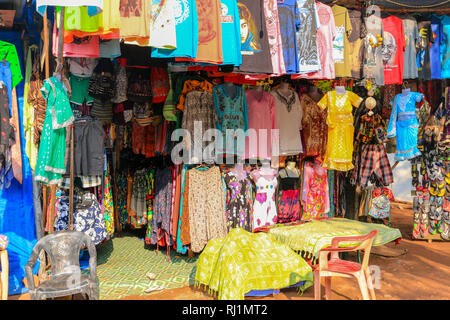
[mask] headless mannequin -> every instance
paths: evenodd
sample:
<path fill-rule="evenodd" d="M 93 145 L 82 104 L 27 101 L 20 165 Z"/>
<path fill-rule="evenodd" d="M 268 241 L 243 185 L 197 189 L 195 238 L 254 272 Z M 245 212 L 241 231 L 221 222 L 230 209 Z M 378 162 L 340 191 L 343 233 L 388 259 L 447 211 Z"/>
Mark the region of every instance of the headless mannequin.
<path fill-rule="evenodd" d="M 246 174 L 244 170 L 243 165 L 242 163 L 238 162 L 235 166 L 233 172 L 236 177 L 239 181 L 243 180 L 245 178 Z"/>
<path fill-rule="evenodd" d="M 289 83 L 284 81 L 283 83 L 282 81 L 278 90 L 283 96 L 287 98 L 291 95 L 292 91 L 290 90 Z"/>
<path fill-rule="evenodd" d="M 261 100 L 263 96 L 263 86 L 257 86 L 255 90 L 255 95 L 258 101 L 262 101 Z"/>
<path fill-rule="evenodd" d="M 288 177 L 292 177 L 299 178 L 300 176 L 300 172 L 298 168 L 296 166 L 296 162 L 294 161 L 289 161 L 286 166 L 285 169 L 280 171 L 280 177 L 283 178 Z"/>
<path fill-rule="evenodd" d="M 312 85 L 309 89 L 308 94 L 316 103 L 319 102 L 323 95 L 317 87 L 313 86 Z"/>
<path fill-rule="evenodd" d="M 232 82 L 225 82 L 224 87 L 226 90 L 230 98 L 231 96 L 232 100 L 236 95 L 237 92 L 236 87 Z"/>
<path fill-rule="evenodd" d="M 344 95 L 346 92 L 346 90 L 344 86 L 336 86 L 335 89 L 337 95 Z"/>

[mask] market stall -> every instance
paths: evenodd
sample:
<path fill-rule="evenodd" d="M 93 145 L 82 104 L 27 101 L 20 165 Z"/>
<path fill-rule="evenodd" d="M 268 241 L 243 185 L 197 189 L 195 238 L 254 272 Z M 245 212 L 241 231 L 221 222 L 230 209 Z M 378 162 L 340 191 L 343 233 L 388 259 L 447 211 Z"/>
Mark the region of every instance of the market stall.
<path fill-rule="evenodd" d="M 381 245 L 403 237 L 390 220 L 395 168 L 400 162 L 411 162 L 412 185 L 401 186 L 411 190 L 413 198 L 412 235 L 414 239 L 450 239 L 448 144 L 448 113 L 450 109 L 450 10 L 448 1 L 399 1 L 229 0 L 57 1 L 38 0 L 26 2 L 21 20 L 17 18 L 9 31 L 0 32 L 1 52 L 5 53 L 2 82 L 3 116 L 11 124 L 0 128 L 9 138 L 3 140 L 0 203 L 0 232 L 10 238 L 11 275 L 10 293 L 22 291 L 23 267 L 36 240 L 46 233 L 72 229 L 86 233 L 98 247 L 126 230 L 142 230 L 146 245 L 155 250 L 166 247 L 168 263 L 171 250 L 191 256 L 201 254 L 214 241 L 227 238 L 235 228 L 250 234 L 265 230 L 292 249 L 314 255 L 337 235 L 363 235 L 374 229 L 379 230 L 373 245 Z M 26 211 L 20 218 L 10 212 Z"/>

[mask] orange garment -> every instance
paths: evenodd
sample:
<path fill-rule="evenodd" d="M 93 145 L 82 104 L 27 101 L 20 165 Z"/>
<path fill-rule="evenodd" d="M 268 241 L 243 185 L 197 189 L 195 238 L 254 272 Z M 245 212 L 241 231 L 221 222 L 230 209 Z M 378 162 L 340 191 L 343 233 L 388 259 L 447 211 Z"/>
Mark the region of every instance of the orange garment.
<path fill-rule="evenodd" d="M 187 171 L 185 181 L 185 187 L 183 197 L 183 204 L 181 220 L 180 235 L 180 239 L 182 243 L 184 246 L 189 245 L 191 241 L 190 238 L 189 217 L 189 205 L 188 201 L 189 195 L 188 190 L 189 192 L 189 171 Z"/>
<path fill-rule="evenodd" d="M 155 127 L 152 125 L 142 126 L 134 122 L 132 126 L 132 146 L 134 154 L 144 154 L 147 158 L 156 156 L 155 151 Z"/>
<path fill-rule="evenodd" d="M 223 62 L 222 44 L 221 15 L 221 5 L 220 0 L 204 0 L 200 1 L 196 1 L 198 20 L 198 31 L 199 29 L 197 55 L 195 59 L 181 58 L 177 58 L 176 61 L 191 61 L 216 64 L 222 64 Z"/>
<path fill-rule="evenodd" d="M 205 80 L 204 81 L 192 80 L 188 80 L 184 83 L 182 91 L 180 95 L 179 102 L 177 106 L 177 109 L 184 111 L 184 106 L 185 100 L 187 93 L 188 93 L 195 90 L 200 91 L 206 91 L 212 93 L 213 86 L 214 85 L 209 82 Z"/>
<path fill-rule="evenodd" d="M 110 39 L 119 39 L 120 37 L 120 30 L 118 29 L 112 29 L 105 33 L 105 32 L 102 27 L 98 31 L 94 32 L 86 32 L 78 30 L 64 30 L 64 43 L 71 43 L 74 41 L 74 37 L 83 38 L 83 37 L 99 35 L 101 39 L 109 40 Z"/>

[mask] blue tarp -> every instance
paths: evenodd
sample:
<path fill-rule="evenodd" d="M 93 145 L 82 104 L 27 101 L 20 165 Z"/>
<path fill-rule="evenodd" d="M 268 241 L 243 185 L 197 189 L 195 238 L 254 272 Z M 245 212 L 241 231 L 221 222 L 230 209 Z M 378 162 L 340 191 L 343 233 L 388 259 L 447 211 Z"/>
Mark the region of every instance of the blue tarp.
<path fill-rule="evenodd" d="M 0 190 L 0 234 L 8 235 L 9 241 L 8 251 L 10 268 L 9 273 L 9 295 L 24 293 L 29 290 L 22 284 L 25 276 L 24 267 L 30 256 L 33 248 L 36 243 L 36 237 L 32 187 L 32 172 L 30 167 L 28 158 L 25 153 L 25 144 L 23 128 L 23 102 L 24 81 L 22 81 L 16 88 L 18 102 L 20 130 L 23 170 L 23 184 L 21 185 L 14 178 L 9 189 Z M 6 31 L 0 31 L 0 40 L 8 42 L 16 45 L 17 52 L 19 57 L 23 76 L 25 75 L 22 43 L 20 32 Z"/>

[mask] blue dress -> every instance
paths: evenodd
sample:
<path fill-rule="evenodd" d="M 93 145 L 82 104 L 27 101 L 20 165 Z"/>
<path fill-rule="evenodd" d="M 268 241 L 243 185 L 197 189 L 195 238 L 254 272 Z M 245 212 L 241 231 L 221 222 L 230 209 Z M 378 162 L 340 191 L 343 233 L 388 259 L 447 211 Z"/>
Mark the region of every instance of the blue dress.
<path fill-rule="evenodd" d="M 223 135 L 223 140 L 220 139 L 218 145 L 218 153 L 222 153 L 230 155 L 236 155 L 243 156 L 245 148 L 245 136 L 248 129 L 248 112 L 245 91 L 241 86 L 234 86 L 235 90 L 234 97 L 230 97 L 227 89 L 224 84 L 214 86 L 213 93 L 214 103 L 219 120 L 217 124 L 217 129 L 221 131 Z M 227 134 L 227 130 L 239 130 L 234 132 L 236 135 L 232 136 Z"/>
<path fill-rule="evenodd" d="M 423 97 L 423 94 L 415 92 L 409 92 L 407 95 L 399 94 L 392 100 L 391 105 L 393 106 L 388 128 L 387 137 L 390 138 L 396 136 L 396 150 L 395 161 L 401 161 L 411 159 L 417 156 L 421 155 L 421 153 L 418 149 L 417 144 L 419 124 L 416 114 L 416 103 L 422 101 Z"/>

